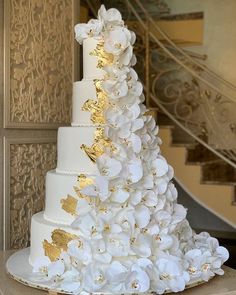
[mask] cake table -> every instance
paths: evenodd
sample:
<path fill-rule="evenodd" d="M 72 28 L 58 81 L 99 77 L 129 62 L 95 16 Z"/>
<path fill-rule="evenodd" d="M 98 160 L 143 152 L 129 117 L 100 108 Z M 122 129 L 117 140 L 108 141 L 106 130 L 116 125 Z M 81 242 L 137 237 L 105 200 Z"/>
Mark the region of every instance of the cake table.
<path fill-rule="evenodd" d="M 225 265 L 223 268 L 225 272 L 225 276 L 217 276 L 211 280 L 211 281 L 196 288 L 189 289 L 177 294 L 190 295 L 236 295 L 236 270 L 230 268 Z M 15 252 L 13 251 L 1 251 L 0 254 L 0 295 L 39 295 L 48 294 L 47 292 L 31 288 L 17 282 L 9 277 L 5 270 L 5 264 L 9 256 Z"/>

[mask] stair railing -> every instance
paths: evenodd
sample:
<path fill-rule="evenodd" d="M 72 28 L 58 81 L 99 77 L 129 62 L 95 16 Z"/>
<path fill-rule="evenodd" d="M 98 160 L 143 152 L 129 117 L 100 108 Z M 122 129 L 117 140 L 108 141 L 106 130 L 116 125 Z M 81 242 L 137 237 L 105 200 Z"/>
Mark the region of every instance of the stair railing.
<path fill-rule="evenodd" d="M 186 59 L 187 60 L 194 64 L 202 70 L 210 75 L 220 82 L 225 84 L 233 90 L 233 91 L 236 91 L 236 86 L 224 79 L 209 68 L 206 65 L 202 64 L 196 60 L 191 57 L 191 54 L 189 54 L 184 50 L 180 47 L 175 44 L 170 38 L 157 24 L 151 16 L 150 16 L 140 0 L 133 0 L 141 10 L 149 21 L 154 29 L 161 35 L 164 40 L 168 43 L 179 53 L 183 55 Z M 128 0 L 129 4 L 131 2 Z M 235 92 L 234 92 L 235 96 L 236 94 Z"/>

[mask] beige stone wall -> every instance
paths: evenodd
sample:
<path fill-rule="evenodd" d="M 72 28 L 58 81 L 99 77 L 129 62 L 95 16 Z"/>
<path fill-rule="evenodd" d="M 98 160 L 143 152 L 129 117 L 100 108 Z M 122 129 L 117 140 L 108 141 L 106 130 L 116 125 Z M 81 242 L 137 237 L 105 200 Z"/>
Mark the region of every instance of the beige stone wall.
<path fill-rule="evenodd" d="M 46 171 L 56 167 L 56 139 L 58 126 L 70 124 L 72 81 L 78 77 L 77 48 L 74 44 L 73 31 L 74 22 L 78 22 L 78 15 L 79 1 L 64 0 L 39 1 L 35 0 L 0 0 L 0 147 L 0 248 L 22 248 L 29 245 L 30 235 L 30 223 L 32 214 L 43 209 Z M 6 52 L 3 56 L 3 47 Z"/>
<path fill-rule="evenodd" d="M 236 85 L 236 74 L 235 70 L 236 66 L 236 33 L 235 35 L 236 19 L 235 13 L 236 11 L 236 0 L 186 0 L 166 0 L 166 2 L 170 8 L 172 14 L 187 13 L 191 12 L 204 11 L 204 35 L 203 46 L 192 47 L 193 50 L 208 55 L 207 64 L 217 73 L 229 81 Z"/>

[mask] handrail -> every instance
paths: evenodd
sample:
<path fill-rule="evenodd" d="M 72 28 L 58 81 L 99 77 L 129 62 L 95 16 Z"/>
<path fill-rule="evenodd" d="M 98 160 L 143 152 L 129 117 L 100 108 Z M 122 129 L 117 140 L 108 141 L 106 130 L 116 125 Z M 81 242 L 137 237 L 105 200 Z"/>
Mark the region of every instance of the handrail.
<path fill-rule="evenodd" d="M 210 69 L 202 64 L 191 58 L 188 54 L 184 52 L 184 50 L 175 44 L 169 37 L 156 23 L 153 19 L 148 13 L 144 7 L 141 3 L 140 0 L 134 0 L 141 10 L 142 10 L 146 17 L 151 23 L 156 30 L 160 33 L 162 37 L 164 37 L 166 41 L 172 45 L 170 46 L 172 46 L 187 59 L 197 66 L 198 67 L 206 72 L 207 72 L 215 78 L 224 83 L 234 90 L 236 91 L 236 86 L 231 83 L 232 82 L 227 81 Z M 130 2 L 129 0 L 126 2 Z"/>
<path fill-rule="evenodd" d="M 214 90 L 230 100 L 234 102 L 236 102 L 236 98 L 229 97 L 229 96 L 224 93 L 219 89 L 213 85 L 211 83 L 200 76 L 193 70 L 191 69 L 183 63 L 163 45 L 163 43 L 159 41 L 157 37 L 150 31 L 148 31 L 148 33 L 162 49 L 165 52 L 177 63 L 179 64 L 195 77 L 205 84 L 207 85 Z M 147 28 L 145 24 L 138 14 L 129 0 L 126 0 L 126 2 L 129 7 L 140 23 L 145 31 L 147 31 Z M 135 1 L 137 0 L 133 0 Z"/>
<path fill-rule="evenodd" d="M 168 110 L 164 107 L 163 106 L 153 94 L 150 94 L 150 95 L 155 102 L 162 111 L 177 125 L 182 129 L 189 135 L 202 145 L 208 149 L 220 158 L 226 162 L 233 167 L 236 168 L 236 163 L 235 163 L 231 161 L 226 157 L 225 157 L 220 153 L 216 150 L 215 150 L 200 138 L 198 137 L 194 134 L 187 128 L 177 120 L 175 118 Z"/>

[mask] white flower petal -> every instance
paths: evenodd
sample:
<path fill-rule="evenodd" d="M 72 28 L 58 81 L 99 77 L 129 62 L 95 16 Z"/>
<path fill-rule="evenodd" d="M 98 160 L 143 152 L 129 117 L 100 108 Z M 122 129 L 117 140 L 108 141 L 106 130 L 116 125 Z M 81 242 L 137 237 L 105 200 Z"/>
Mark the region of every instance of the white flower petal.
<path fill-rule="evenodd" d="M 142 205 L 138 205 L 135 209 L 135 215 L 136 221 L 137 223 L 139 228 L 143 228 L 147 226 L 150 220 L 150 212 L 148 208 L 146 206 Z"/>

